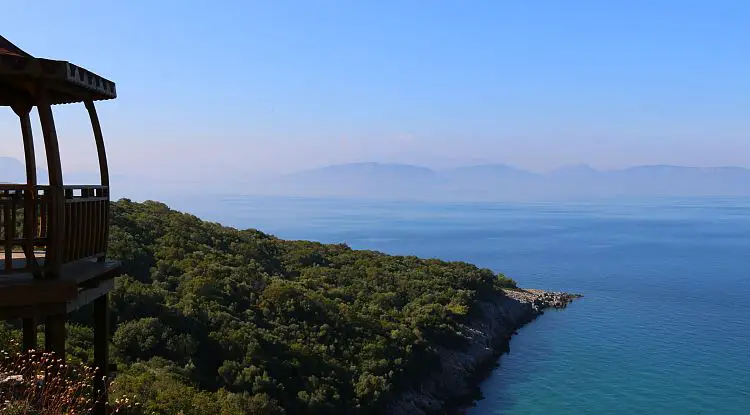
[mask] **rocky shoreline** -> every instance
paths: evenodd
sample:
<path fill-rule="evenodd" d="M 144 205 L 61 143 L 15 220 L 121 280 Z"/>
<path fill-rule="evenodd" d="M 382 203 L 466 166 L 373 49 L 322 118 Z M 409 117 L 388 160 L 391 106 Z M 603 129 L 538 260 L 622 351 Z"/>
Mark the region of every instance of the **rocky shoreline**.
<path fill-rule="evenodd" d="M 436 349 L 442 366 L 439 371 L 423 381 L 416 387 L 402 393 L 388 405 L 387 414 L 427 414 L 452 412 L 461 413 L 460 408 L 468 406 L 480 396 L 478 386 L 481 381 L 494 367 L 499 357 L 508 351 L 508 343 L 511 337 L 522 326 L 544 313 L 547 308 L 563 309 L 575 299 L 583 295 L 532 289 L 506 289 L 503 294 L 488 301 L 482 301 L 478 304 L 477 315 L 470 319 L 468 323 L 462 326 L 462 334 L 467 340 L 467 347 L 458 350 L 441 347 Z"/>
<path fill-rule="evenodd" d="M 522 303 L 530 303 L 533 309 L 542 315 L 545 309 L 563 309 L 574 300 L 582 297 L 582 295 L 562 292 L 554 292 L 535 289 L 506 289 L 504 294 Z"/>

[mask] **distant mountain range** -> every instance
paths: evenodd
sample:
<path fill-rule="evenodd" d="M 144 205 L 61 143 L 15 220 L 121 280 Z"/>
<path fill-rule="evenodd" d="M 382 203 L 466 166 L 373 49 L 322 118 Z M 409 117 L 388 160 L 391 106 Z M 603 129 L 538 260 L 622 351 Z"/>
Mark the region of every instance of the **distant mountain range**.
<path fill-rule="evenodd" d="M 10 157 L 0 157 L 0 183 L 26 183 L 25 165 L 17 159 Z"/>
<path fill-rule="evenodd" d="M 26 183 L 26 175 L 25 164 L 17 159 L 12 157 L 0 157 L 0 183 L 16 183 L 21 184 Z M 94 172 L 70 172 L 65 174 L 64 178 L 66 183 L 75 184 L 91 184 L 98 183 L 100 179 L 99 174 Z M 48 184 L 48 172 L 44 169 L 37 167 L 37 184 Z"/>
<path fill-rule="evenodd" d="M 115 190 L 113 195 L 113 199 L 126 196 L 140 199 L 148 197 L 155 198 L 159 193 L 149 186 L 150 183 L 130 177 L 115 174 L 109 176 Z M 12 157 L 6 157 L 0 156 L 0 183 L 11 183 L 22 184 L 26 183 L 26 174 L 24 162 Z M 91 184 L 96 184 L 100 183 L 100 175 L 97 170 L 96 172 L 64 172 L 64 183 L 72 185 Z M 41 185 L 49 184 L 48 173 L 45 169 L 37 167 L 37 183 Z M 44 160 L 37 160 L 37 162 L 44 162 Z"/>
<path fill-rule="evenodd" d="M 249 192 L 258 194 L 317 197 L 346 197 L 445 200 L 542 200 L 546 199 L 626 196 L 630 197 L 667 196 L 750 196 L 750 169 L 735 167 L 689 167 L 660 165 L 638 166 L 618 170 L 600 171 L 586 165 L 566 166 L 547 173 L 534 173 L 503 164 L 486 164 L 438 170 L 413 165 L 373 163 L 354 163 L 330 166 L 286 175 L 248 185 Z"/>
<path fill-rule="evenodd" d="M 212 185 L 215 192 L 254 195 L 315 197 L 342 197 L 388 199 L 456 201 L 512 201 L 610 197 L 647 197 L 750 196 L 750 169 L 738 167 L 690 167 L 659 165 L 637 166 L 624 169 L 601 171 L 586 165 L 565 166 L 547 173 L 536 173 L 501 164 L 489 164 L 466 166 L 447 169 L 433 169 L 416 165 L 367 162 L 335 165 L 257 180 L 229 179 L 222 189 Z M 113 175 L 111 179 L 115 197 L 125 196 L 137 199 L 161 197 L 165 195 L 192 195 L 203 190 L 206 183 L 181 183 L 139 179 L 135 177 Z M 25 183 L 25 170 L 23 163 L 11 157 L 0 157 L 0 182 Z M 65 173 L 65 183 L 78 184 L 98 183 L 98 173 Z M 39 169 L 39 183 L 47 183 L 47 172 Z"/>

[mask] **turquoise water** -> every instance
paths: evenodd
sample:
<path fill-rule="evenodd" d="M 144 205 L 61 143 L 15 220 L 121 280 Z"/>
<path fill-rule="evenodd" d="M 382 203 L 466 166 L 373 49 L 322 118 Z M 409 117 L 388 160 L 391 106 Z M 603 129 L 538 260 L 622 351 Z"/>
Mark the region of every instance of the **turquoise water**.
<path fill-rule="evenodd" d="M 469 414 L 642 414 L 750 414 L 750 200 L 724 199 L 628 201 L 564 204 L 426 204 L 287 199 L 226 198 L 220 205 L 208 206 L 181 199 L 173 204 L 204 217 L 240 227 L 256 227 L 284 238 L 345 242 L 353 247 L 471 262 L 508 274 L 527 287 L 583 292 L 585 297 L 562 312 L 549 312 L 523 329 L 511 341 L 510 352 L 480 387 L 484 397 Z"/>

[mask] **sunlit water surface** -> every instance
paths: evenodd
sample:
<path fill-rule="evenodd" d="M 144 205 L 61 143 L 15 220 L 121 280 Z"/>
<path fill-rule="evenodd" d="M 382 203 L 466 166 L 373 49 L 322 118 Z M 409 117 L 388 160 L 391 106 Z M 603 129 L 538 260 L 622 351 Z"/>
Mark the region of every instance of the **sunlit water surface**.
<path fill-rule="evenodd" d="M 481 386 L 484 397 L 469 414 L 579 414 L 583 413 L 750 414 L 750 199 L 718 199 L 613 200 L 591 203 L 507 204 L 439 204 L 275 198 L 226 197 L 209 203 L 195 199 L 174 199 L 170 205 L 231 226 L 257 228 L 284 238 L 347 243 L 353 247 L 452 260 L 464 260 L 508 274 L 524 286 L 584 293 L 586 297 L 562 312 L 549 312 L 521 330 L 511 343 L 511 352 L 500 359 L 499 365 Z"/>

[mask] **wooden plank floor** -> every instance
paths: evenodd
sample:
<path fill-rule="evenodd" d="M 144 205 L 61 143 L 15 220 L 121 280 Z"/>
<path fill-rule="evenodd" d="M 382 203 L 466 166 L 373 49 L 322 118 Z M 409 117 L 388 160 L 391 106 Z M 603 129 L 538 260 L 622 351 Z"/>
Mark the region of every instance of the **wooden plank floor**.
<path fill-rule="evenodd" d="M 12 252 L 12 269 L 21 269 L 25 267 L 26 263 L 26 258 L 24 252 Z M 34 255 L 37 262 L 40 266 L 44 264 L 45 256 L 45 251 L 35 251 Z M 6 262 L 6 258 L 4 254 L 0 253 L 0 278 L 2 278 L 2 274 L 5 269 Z"/>
<path fill-rule="evenodd" d="M 73 302 L 84 289 L 98 286 L 101 280 L 110 279 L 119 274 L 120 263 L 116 261 L 110 261 L 98 262 L 93 258 L 92 260 L 83 260 L 63 265 L 59 279 L 45 280 L 34 279 L 32 273 L 0 274 L 0 308 L 25 307 L 32 307 L 43 304 L 65 304 Z M 13 261 L 25 261 L 20 258 L 14 258 Z M 4 265 L 4 261 L 0 261 L 0 270 Z"/>

